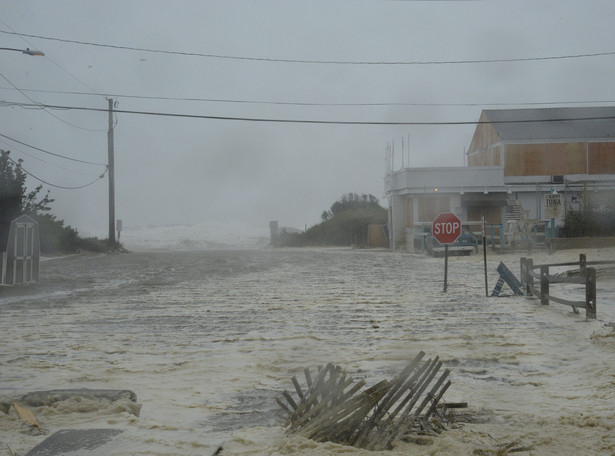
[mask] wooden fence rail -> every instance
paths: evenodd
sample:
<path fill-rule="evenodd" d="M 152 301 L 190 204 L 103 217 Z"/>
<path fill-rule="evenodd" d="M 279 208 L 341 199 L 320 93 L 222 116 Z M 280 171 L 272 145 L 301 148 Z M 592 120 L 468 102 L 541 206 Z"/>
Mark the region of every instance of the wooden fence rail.
<path fill-rule="evenodd" d="M 521 280 L 527 294 L 525 295 L 538 297 L 543 305 L 548 305 L 550 301 L 571 306 L 576 313 L 578 308 L 582 308 L 586 310 L 586 318 L 597 318 L 596 307 L 596 269 L 587 265 L 594 265 L 615 264 L 615 261 L 599 261 L 587 262 L 585 254 L 581 254 L 578 262 L 559 263 L 534 265 L 531 258 L 522 257 L 520 261 L 521 271 Z M 564 283 L 585 285 L 585 301 L 574 301 L 560 298 L 551 294 L 550 284 Z M 551 267 L 560 267 L 562 266 L 578 266 L 579 270 L 578 277 L 564 277 L 560 275 L 553 275 L 549 273 Z M 539 282 L 537 287 L 536 284 L 535 280 Z"/>

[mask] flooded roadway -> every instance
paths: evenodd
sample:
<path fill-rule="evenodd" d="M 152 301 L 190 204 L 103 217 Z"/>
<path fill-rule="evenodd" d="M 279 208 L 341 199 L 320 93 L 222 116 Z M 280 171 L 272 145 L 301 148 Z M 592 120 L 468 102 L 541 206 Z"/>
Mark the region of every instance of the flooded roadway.
<path fill-rule="evenodd" d="M 330 362 L 343 366 L 355 379 L 366 378 L 368 386 L 395 374 L 422 349 L 431 357 L 439 355 L 451 372 L 452 385 L 443 399 L 466 402 L 484 420 L 447 431 L 426 447 L 403 442 L 387 455 L 465 454 L 515 441 L 534 450 L 516 454 L 549 455 L 615 455 L 615 332 L 603 324 L 615 321 L 615 282 L 612 276 L 598 277 L 598 320 L 589 321 L 559 303 L 541 307 L 536 299 L 517 297 L 485 298 L 482 255 L 449 259 L 448 292 L 443 294 L 443 260 L 398 252 L 340 249 L 250 250 L 136 252 L 125 255 L 80 255 L 43 261 L 40 284 L 21 290 L 0 290 L 0 394 L 11 399 L 29 391 L 65 388 L 130 389 L 137 393 L 140 408 L 129 401 L 110 402 L 67 401 L 33 410 L 47 433 L 69 428 L 122 428 L 130 438 L 114 455 L 210 455 L 222 444 L 224 455 L 363 455 L 375 453 L 285 435 L 274 399 L 289 386 L 293 373 Z M 11 415 L 0 414 L 0 456 L 8 445 L 15 454 L 23 454 L 46 437 L 28 430 Z M 500 260 L 518 275 L 520 254 L 488 254 L 489 288 L 494 287 Z M 532 254 L 535 264 L 577 260 L 580 251 L 563 251 L 550 255 L 539 251 Z M 570 299 L 583 299 L 583 290 L 574 285 L 560 285 L 552 293 Z M 588 261 L 614 259 L 614 249 L 585 249 Z"/>

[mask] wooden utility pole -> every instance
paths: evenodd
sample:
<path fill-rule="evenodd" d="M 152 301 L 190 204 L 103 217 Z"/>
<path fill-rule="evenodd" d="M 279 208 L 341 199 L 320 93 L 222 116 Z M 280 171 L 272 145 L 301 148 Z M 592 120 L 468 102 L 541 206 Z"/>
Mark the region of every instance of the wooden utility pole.
<path fill-rule="evenodd" d="M 111 247 L 115 247 L 116 242 L 115 237 L 115 199 L 114 176 L 114 138 L 113 115 L 113 98 L 108 98 L 109 127 L 108 134 L 108 168 L 109 190 L 109 224 L 108 239 Z"/>
<path fill-rule="evenodd" d="M 484 269 L 485 289 L 486 297 L 489 297 L 488 287 L 487 268 L 487 260 L 486 237 L 486 220 L 484 216 L 482 218 L 482 237 L 483 249 L 484 265 Z"/>

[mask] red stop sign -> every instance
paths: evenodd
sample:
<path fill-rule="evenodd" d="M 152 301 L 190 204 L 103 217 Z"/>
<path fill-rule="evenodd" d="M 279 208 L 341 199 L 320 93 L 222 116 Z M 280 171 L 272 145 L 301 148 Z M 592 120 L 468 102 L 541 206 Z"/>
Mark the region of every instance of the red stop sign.
<path fill-rule="evenodd" d="M 462 230 L 462 221 L 453 213 L 442 213 L 432 223 L 432 236 L 441 244 L 449 244 L 454 243 L 461 234 Z"/>

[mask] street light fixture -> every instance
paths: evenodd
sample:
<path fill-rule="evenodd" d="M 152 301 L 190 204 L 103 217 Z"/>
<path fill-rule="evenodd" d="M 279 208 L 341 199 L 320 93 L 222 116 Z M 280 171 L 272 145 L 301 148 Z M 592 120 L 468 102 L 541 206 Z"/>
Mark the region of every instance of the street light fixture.
<path fill-rule="evenodd" d="M 23 49 L 9 48 L 0 47 L 0 50 L 5 50 L 14 51 L 33 56 L 43 56 L 45 55 L 42 51 L 34 50 L 27 48 L 24 51 Z"/>

